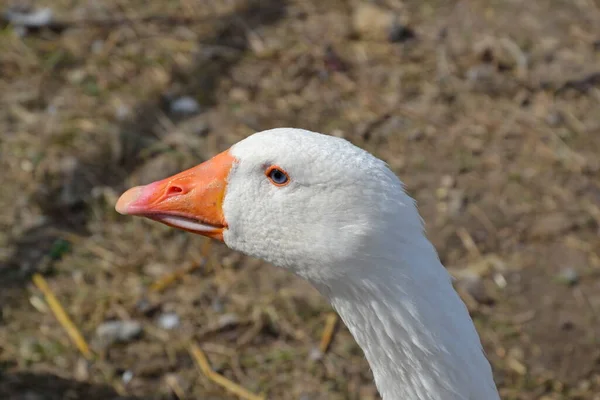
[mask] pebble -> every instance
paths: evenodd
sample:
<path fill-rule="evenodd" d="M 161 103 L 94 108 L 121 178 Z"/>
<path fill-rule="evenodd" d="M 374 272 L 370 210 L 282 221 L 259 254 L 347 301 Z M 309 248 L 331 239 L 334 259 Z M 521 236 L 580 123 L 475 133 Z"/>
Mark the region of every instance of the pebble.
<path fill-rule="evenodd" d="M 133 378 L 133 372 L 129 370 L 126 370 L 122 375 L 122 379 L 123 383 L 127 385 Z"/>
<path fill-rule="evenodd" d="M 387 41 L 391 39 L 396 18 L 394 14 L 383 8 L 371 3 L 363 2 L 355 8 L 352 17 L 352 23 L 355 33 L 364 39 L 370 39 L 374 40 Z"/>
<path fill-rule="evenodd" d="M 223 315 L 218 318 L 218 323 L 219 325 L 224 327 L 225 326 L 234 325 L 238 323 L 239 319 L 238 315 L 232 313 L 228 313 Z"/>
<path fill-rule="evenodd" d="M 142 330 L 142 326 L 139 322 L 132 320 L 127 320 L 125 321 L 110 321 L 103 323 L 97 327 L 96 334 L 102 343 L 107 346 L 117 342 L 125 342 L 133 340 L 141 334 Z"/>
<path fill-rule="evenodd" d="M 174 329 L 180 325 L 180 319 L 178 315 L 174 313 L 164 313 L 158 317 L 158 325 L 162 328 L 168 330 Z"/>
<path fill-rule="evenodd" d="M 131 114 L 131 109 L 126 105 L 121 104 L 115 107 L 115 116 L 117 120 L 122 121 L 126 120 L 132 113 Z"/>
<path fill-rule="evenodd" d="M 309 354 L 309 359 L 312 361 L 318 361 L 322 359 L 324 355 L 319 348 L 312 348 Z"/>
<path fill-rule="evenodd" d="M 441 186 L 445 188 L 450 188 L 454 186 L 456 182 L 453 176 L 449 175 L 443 175 L 441 179 Z"/>
<path fill-rule="evenodd" d="M 197 101 L 193 98 L 189 96 L 183 96 L 172 101 L 170 105 L 170 109 L 172 113 L 188 115 L 198 113 L 200 110 L 200 106 Z"/>
<path fill-rule="evenodd" d="M 34 164 L 29 160 L 22 160 L 20 165 L 22 170 L 26 172 L 32 172 L 34 168 Z"/>
<path fill-rule="evenodd" d="M 43 8 L 38 10 L 27 12 L 29 11 L 13 10 L 7 10 L 4 15 L 5 19 L 14 25 L 35 28 L 43 27 L 49 25 L 53 19 L 53 11 L 49 8 Z"/>
<path fill-rule="evenodd" d="M 505 276 L 500 273 L 495 273 L 493 276 L 493 280 L 497 287 L 498 287 L 501 289 L 502 289 L 506 288 L 508 283 L 507 282 Z"/>
<path fill-rule="evenodd" d="M 80 357 L 75 364 L 74 369 L 74 376 L 77 380 L 82 381 L 89 379 L 89 374 L 90 364 L 85 358 L 81 357 Z"/>
<path fill-rule="evenodd" d="M 568 267 L 562 270 L 557 277 L 559 281 L 566 284 L 570 286 L 572 286 L 578 283 L 579 281 L 579 276 L 577 272 L 574 268 Z"/>

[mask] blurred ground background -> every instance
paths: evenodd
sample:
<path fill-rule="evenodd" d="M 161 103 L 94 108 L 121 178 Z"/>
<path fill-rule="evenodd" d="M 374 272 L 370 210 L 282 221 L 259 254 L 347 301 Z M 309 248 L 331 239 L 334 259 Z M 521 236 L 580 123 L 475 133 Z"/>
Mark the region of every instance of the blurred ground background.
<path fill-rule="evenodd" d="M 265 392 L 269 399 L 377 399 L 367 362 L 345 328 L 339 325 L 329 351 L 320 358 L 317 349 L 330 307 L 308 284 L 276 268 L 228 251 L 220 244 L 144 220 L 119 216 L 112 207 L 124 188 L 159 179 L 203 161 L 257 130 L 290 125 L 344 137 L 387 161 L 417 199 L 430 236 L 446 266 L 456 275 L 458 288 L 477 325 L 503 399 L 600 399 L 600 2 L 593 0 L 482 1 L 238 0 L 209 2 L 190 0 L 49 0 L 30 3 L 34 10 L 50 6 L 55 21 L 41 29 L 25 29 L 4 23 L 0 32 L 0 306 L 0 397 L 4 399 L 236 399 L 200 373 L 187 349 L 189 341 L 199 343 L 216 371 L 254 392 Z M 40 271 L 94 351 L 94 361 L 86 361 L 71 342 L 30 277 Z M 161 290 L 150 289 L 163 276 L 181 270 L 192 270 Z M 3 3 L 2 11 L 14 10 L 24 2 Z M 125 330 L 119 342 L 110 327 Z"/>

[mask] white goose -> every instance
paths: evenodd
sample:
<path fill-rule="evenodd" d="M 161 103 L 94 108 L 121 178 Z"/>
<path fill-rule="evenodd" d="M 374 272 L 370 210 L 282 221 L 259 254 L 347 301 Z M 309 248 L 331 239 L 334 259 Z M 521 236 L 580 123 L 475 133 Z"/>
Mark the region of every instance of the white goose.
<path fill-rule="evenodd" d="M 466 307 L 452 286 L 450 277 L 425 233 L 414 200 L 405 193 L 401 182 L 382 161 L 345 140 L 300 129 L 280 128 L 256 133 L 234 145 L 230 149 L 195 167 L 160 181 L 130 189 L 122 195 L 115 208 L 123 214 L 144 216 L 171 226 L 221 240 L 230 248 L 285 268 L 308 280 L 330 301 L 362 349 L 372 369 L 377 388 L 384 400 L 498 400 L 499 396 L 493 378 L 492 371 Z"/>

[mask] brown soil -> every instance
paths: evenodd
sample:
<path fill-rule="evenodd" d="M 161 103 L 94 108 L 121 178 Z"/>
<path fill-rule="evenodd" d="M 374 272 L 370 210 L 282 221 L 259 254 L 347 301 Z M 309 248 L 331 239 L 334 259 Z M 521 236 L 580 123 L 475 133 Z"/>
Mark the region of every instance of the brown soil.
<path fill-rule="evenodd" d="M 49 0 L 36 2 L 36 7 L 51 6 L 61 23 L 19 37 L 10 25 L 0 31 L 0 110 L 2 189 L 0 196 L 0 397 L 4 399 L 105 399 L 238 398 L 201 374 L 187 350 L 190 340 L 200 345 L 215 370 L 253 392 L 265 392 L 269 399 L 377 399 L 367 363 L 344 326 L 338 329 L 329 350 L 320 360 L 314 357 L 330 307 L 310 286 L 287 272 L 229 251 L 222 245 L 141 219 L 121 217 L 113 209 L 117 197 L 126 187 L 158 179 L 205 160 L 255 131 L 281 126 L 301 127 L 344 137 L 388 162 L 418 201 L 429 234 L 446 266 L 459 278 L 457 285 L 473 316 L 490 359 L 503 399 L 600 399 L 600 3 L 596 1 L 380 1 L 377 10 L 365 11 L 360 1 L 234 0 L 210 3 L 166 0 L 106 1 Z M 40 271 L 96 354 L 89 363 L 79 353 L 30 279 Z M 95 331 L 106 320 L 139 320 L 144 334 L 127 342 L 100 347 Z M 171 111 L 172 100 L 188 94 L 198 102 L 200 111 L 186 118 Z M 161 276 L 196 264 L 201 265 L 161 291 L 148 290 Z M 179 315 L 179 327 L 165 331 L 156 320 L 167 311 Z M 391 42 L 387 30 L 391 11 L 398 16 L 395 41 Z"/>

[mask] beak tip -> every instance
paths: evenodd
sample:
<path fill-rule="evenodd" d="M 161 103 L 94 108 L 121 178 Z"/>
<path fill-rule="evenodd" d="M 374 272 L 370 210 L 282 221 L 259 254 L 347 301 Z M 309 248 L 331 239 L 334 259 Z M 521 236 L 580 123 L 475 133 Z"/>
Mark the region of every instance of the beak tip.
<path fill-rule="evenodd" d="M 140 186 L 129 189 L 121 195 L 117 202 L 115 206 L 115 210 L 119 213 L 123 215 L 129 215 L 131 210 L 131 206 L 140 196 L 142 192 L 142 187 Z"/>

